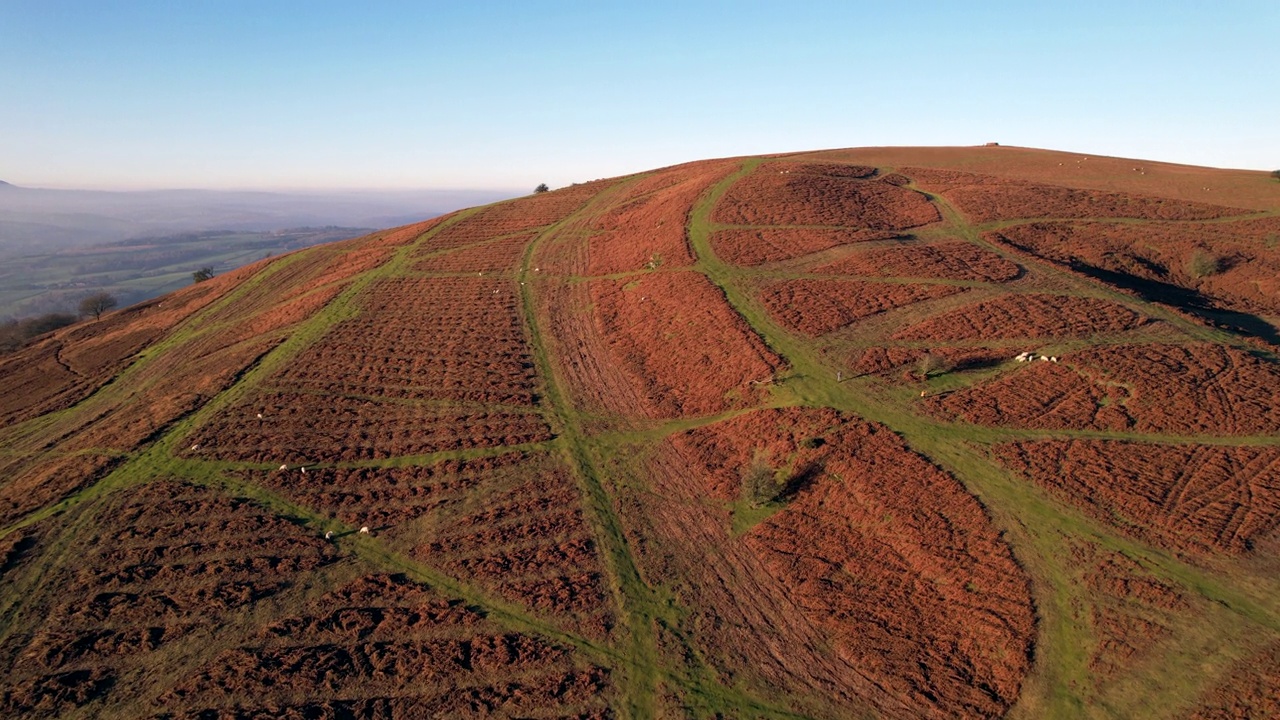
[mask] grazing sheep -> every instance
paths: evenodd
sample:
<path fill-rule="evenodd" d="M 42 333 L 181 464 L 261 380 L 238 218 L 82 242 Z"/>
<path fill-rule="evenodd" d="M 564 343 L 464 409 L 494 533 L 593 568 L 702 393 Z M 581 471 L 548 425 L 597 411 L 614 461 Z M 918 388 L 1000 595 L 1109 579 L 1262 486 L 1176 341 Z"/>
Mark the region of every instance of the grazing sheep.
<path fill-rule="evenodd" d="M 288 469 L 288 468 L 287 464 L 282 464 L 279 468 L 279 470 L 283 471 Z"/>
<path fill-rule="evenodd" d="M 370 530 L 368 526 L 362 526 L 359 531 L 362 534 L 370 534 Z"/>
<path fill-rule="evenodd" d="M 199 449 L 199 444 L 193 444 L 190 449 L 191 451 L 195 451 Z"/>
<path fill-rule="evenodd" d="M 261 413 L 257 413 L 257 419 L 261 420 L 262 418 L 263 420 L 263 414 Z"/>
<path fill-rule="evenodd" d="M 327 540 L 331 540 L 333 536 L 333 531 L 327 531 L 323 537 Z"/>
<path fill-rule="evenodd" d="M 1039 359 L 1042 361 L 1048 362 L 1049 361 L 1049 357 L 1045 356 L 1039 356 Z"/>
<path fill-rule="evenodd" d="M 1050 361 L 1056 364 L 1059 360 L 1057 356 L 1052 356 L 1051 358 L 1050 356 Z"/>
<path fill-rule="evenodd" d="M 305 467 L 301 467 L 301 473 L 305 475 L 306 473 L 307 472 Z"/>

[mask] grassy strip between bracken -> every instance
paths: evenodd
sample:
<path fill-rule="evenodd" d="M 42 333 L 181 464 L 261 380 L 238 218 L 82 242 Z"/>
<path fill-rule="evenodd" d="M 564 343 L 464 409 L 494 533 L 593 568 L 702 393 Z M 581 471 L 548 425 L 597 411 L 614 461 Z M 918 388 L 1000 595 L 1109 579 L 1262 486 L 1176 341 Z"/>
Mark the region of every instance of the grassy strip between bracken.
<path fill-rule="evenodd" d="M 1273 631 L 1280 629 L 1280 621 L 1268 603 L 1255 593 L 1243 592 L 1225 579 L 1208 574 L 1162 552 L 1121 537 L 1109 529 L 1060 504 L 976 454 L 969 443 L 982 439 L 980 433 L 953 426 L 942 433 L 935 423 L 911 414 L 902 404 L 886 402 L 870 378 L 836 383 L 836 369 L 808 348 L 802 340 L 777 326 L 739 283 L 745 272 L 718 261 L 710 245 L 712 207 L 733 181 L 751 171 L 761 160 L 748 160 L 738 175 L 727 178 L 696 206 L 690 216 L 690 238 L 698 258 L 698 268 L 724 291 L 732 306 L 756 329 L 771 347 L 792 362 L 793 374 L 783 383 L 799 404 L 838 408 L 883 424 L 898 432 L 910 446 L 954 473 L 987 507 L 998 527 L 1003 528 L 1019 559 L 1031 574 L 1040 622 L 1036 665 L 1014 712 L 1022 716 L 1076 718 L 1088 704 L 1091 673 L 1086 650 L 1096 643 L 1089 626 L 1076 615 L 1088 602 L 1066 566 L 1062 538 L 1068 536 L 1086 538 L 1135 558 L 1159 576 L 1172 578 L 1253 623 Z M 942 208 L 953 232 L 987 248 L 950 208 L 931 196 Z M 1200 337 L 1221 342 L 1220 333 L 1197 328 Z M 1102 291 L 1120 303 L 1135 305 L 1133 298 Z M 1152 678 L 1157 686 L 1144 690 L 1159 693 L 1169 678 Z M 1190 324 L 1180 318 L 1170 318 L 1182 327 Z M 1159 711 L 1147 706 L 1143 712 Z"/>
<path fill-rule="evenodd" d="M 14 614 L 47 571 L 64 563 L 73 538 L 84 529 L 92 516 L 91 506 L 106 496 L 120 489 L 161 477 L 177 462 L 173 452 L 189 431 L 239 398 L 258 382 L 282 367 L 335 323 L 354 312 L 354 301 L 367 285 L 391 270 L 398 261 L 403 262 L 413 244 L 408 244 L 383 266 L 367 272 L 325 307 L 295 327 L 293 334 L 264 357 L 235 384 L 207 402 L 204 406 L 175 423 L 159 440 L 135 457 L 119 466 L 99 481 L 29 515 L 0 531 L 0 537 L 55 515 L 65 513 L 87 503 L 90 507 L 77 514 L 50 543 L 31 571 L 25 573 L 26 591 L 9 593 L 0 600 L 0 641 L 7 637 Z M 175 352 L 183 342 L 202 330 L 198 320 L 241 298 L 309 251 L 302 251 L 278 260 L 200 313 L 181 324 L 176 332 L 142 352 L 136 361 L 108 386 L 114 392 L 124 392 L 122 382 L 138 372 L 137 368 L 165 351 Z M 91 412 L 98 394 L 56 415 Z M 462 213 L 428 231 L 429 236 L 467 215 Z"/>
<path fill-rule="evenodd" d="M 656 696 L 659 680 L 678 687 L 686 693 L 685 700 L 706 713 L 720 715 L 789 718 L 804 717 L 758 700 L 742 690 L 717 684 L 700 668 L 679 669 L 663 667 L 655 643 L 656 623 L 673 619 L 672 599 L 661 597 L 644 582 L 628 547 L 622 523 L 614 509 L 613 499 L 602 481 L 597 461 L 600 445 L 583 431 L 585 417 L 575 408 L 563 388 L 547 342 L 537 320 L 535 277 L 530 272 L 531 259 L 540 245 L 555 239 L 588 235 L 577 232 L 577 226 L 612 197 L 643 176 L 625 179 L 597 194 L 585 206 L 539 235 L 528 246 L 519 272 L 525 321 L 539 374 L 544 378 L 549 421 L 562 432 L 565 452 L 585 498 L 590 520 L 600 544 L 627 637 L 626 659 L 625 716 L 635 719 L 654 717 Z"/>

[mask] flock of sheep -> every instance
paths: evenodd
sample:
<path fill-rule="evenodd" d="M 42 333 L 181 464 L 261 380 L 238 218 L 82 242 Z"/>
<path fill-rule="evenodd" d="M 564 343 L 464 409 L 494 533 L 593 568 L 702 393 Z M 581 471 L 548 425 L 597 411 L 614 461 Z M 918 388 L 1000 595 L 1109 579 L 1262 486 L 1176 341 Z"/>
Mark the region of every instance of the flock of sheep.
<path fill-rule="evenodd" d="M 1049 356 L 1039 355 L 1036 353 L 1027 351 L 1029 352 L 1023 352 L 1014 357 L 1013 359 L 1018 362 L 1023 362 L 1034 361 L 1038 359 L 1042 361 L 1058 363 L 1058 356 Z"/>

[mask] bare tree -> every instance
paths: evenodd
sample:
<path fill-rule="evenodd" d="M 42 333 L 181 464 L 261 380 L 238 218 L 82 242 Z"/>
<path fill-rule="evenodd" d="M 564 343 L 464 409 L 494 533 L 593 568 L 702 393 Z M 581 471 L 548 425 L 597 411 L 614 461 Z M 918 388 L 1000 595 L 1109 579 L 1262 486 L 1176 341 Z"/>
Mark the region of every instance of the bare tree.
<path fill-rule="evenodd" d="M 88 315 L 92 314 L 96 320 L 100 319 L 102 313 L 116 307 L 118 303 L 116 298 L 111 294 L 104 292 L 99 292 L 84 298 L 79 305 L 79 310 L 82 315 Z"/>

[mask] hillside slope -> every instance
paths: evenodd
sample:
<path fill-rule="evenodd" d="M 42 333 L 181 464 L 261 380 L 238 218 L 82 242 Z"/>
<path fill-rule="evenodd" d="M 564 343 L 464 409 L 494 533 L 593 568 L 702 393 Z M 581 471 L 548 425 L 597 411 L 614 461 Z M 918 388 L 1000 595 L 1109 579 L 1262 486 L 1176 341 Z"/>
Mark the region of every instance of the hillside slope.
<path fill-rule="evenodd" d="M 7 717 L 813 717 L 1260 717 L 1280 710 L 1273 679 L 1280 670 L 1280 336 L 1280 184 L 1258 174 L 995 147 L 862 149 L 705 161 L 563 188 L 263 261 L 197 286 L 54 333 L 0 364 L 0 712 Z"/>

